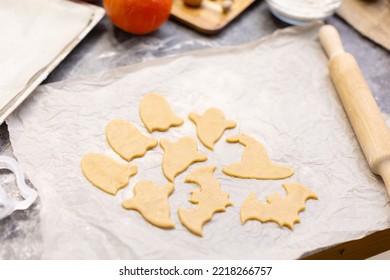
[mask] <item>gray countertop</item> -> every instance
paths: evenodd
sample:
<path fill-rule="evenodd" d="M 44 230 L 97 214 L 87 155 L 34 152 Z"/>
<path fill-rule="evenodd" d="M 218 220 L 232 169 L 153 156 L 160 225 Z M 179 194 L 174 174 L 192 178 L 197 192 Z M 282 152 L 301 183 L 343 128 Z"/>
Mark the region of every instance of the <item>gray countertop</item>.
<path fill-rule="evenodd" d="M 280 22 L 271 15 L 264 1 L 257 1 L 240 17 L 219 34 L 212 36 L 206 36 L 198 33 L 174 21 L 170 20 L 157 31 L 149 35 L 143 36 L 136 36 L 128 34 L 114 27 L 108 19 L 104 18 L 43 83 L 49 83 L 80 76 L 93 74 L 113 68 L 141 62 L 158 57 L 198 49 L 220 46 L 241 44 L 261 38 L 286 25 Z M 339 17 L 335 16 L 327 20 L 339 30 L 346 50 L 355 56 L 380 107 L 383 112 L 390 114 L 390 98 L 386 96 L 390 87 L 390 53 L 361 35 Z M 10 216 L 0 221 L 0 259 L 36 259 L 40 257 L 42 242 L 40 231 L 39 211 L 41 204 L 39 200 L 29 209 L 25 211 L 17 211 Z M 10 143 L 7 125 L 3 123 L 0 127 L 0 151 L 2 155 L 13 156 L 12 147 Z M 12 177 L 11 173 L 1 170 L 0 177 L 0 183 L 9 182 Z"/>

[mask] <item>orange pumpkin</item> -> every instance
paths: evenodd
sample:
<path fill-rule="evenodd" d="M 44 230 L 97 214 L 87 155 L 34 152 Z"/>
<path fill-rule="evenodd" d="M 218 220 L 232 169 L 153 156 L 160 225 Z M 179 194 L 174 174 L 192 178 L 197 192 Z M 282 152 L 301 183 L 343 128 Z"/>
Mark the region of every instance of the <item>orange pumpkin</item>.
<path fill-rule="evenodd" d="M 156 30 L 168 19 L 172 5 L 173 0 L 103 0 L 103 4 L 108 16 L 115 26 L 127 32 L 135 34 L 146 34 Z"/>

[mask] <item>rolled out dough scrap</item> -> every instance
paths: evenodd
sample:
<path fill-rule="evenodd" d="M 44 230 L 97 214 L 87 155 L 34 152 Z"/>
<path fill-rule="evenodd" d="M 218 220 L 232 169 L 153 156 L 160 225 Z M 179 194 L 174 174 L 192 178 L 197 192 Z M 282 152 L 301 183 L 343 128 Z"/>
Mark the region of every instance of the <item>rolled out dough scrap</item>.
<path fill-rule="evenodd" d="M 134 197 L 127 200 L 123 202 L 122 206 L 126 209 L 130 209 L 138 211 L 147 221 L 154 225 L 158 227 L 165 228 L 174 228 L 174 224 L 170 221 L 170 208 L 168 198 L 174 190 L 174 186 L 171 182 L 162 187 L 159 186 L 153 182 L 148 180 L 144 180 L 137 183 L 134 188 Z"/>
<path fill-rule="evenodd" d="M 229 194 L 222 191 L 220 187 L 220 182 L 215 178 L 214 174 L 215 166 L 204 166 L 206 167 L 201 167 L 191 172 L 186 178 L 185 182 L 197 184 L 200 188 L 200 190 L 192 191 L 192 196 L 189 201 L 190 202 L 198 205 L 192 209 L 187 209 L 179 208 L 178 212 L 181 223 L 191 232 L 199 236 L 203 236 L 202 228 L 204 224 L 211 220 L 213 215 L 218 212 L 225 212 L 225 208 L 234 205 L 229 200 Z"/>
<path fill-rule="evenodd" d="M 118 190 L 126 186 L 129 182 L 129 178 L 137 173 L 137 167 L 134 165 L 126 165 L 119 163 L 108 157 L 104 155 L 95 153 L 88 153 L 82 158 L 81 165 L 82 171 L 85 177 L 94 185 L 104 191 L 110 194 L 115 195 Z"/>
<path fill-rule="evenodd" d="M 287 178 L 293 175 L 294 171 L 290 168 L 277 165 L 273 164 L 267 154 L 263 146 L 258 141 L 251 137 L 244 134 L 238 134 L 238 135 L 228 138 L 226 142 L 233 143 L 239 143 L 245 146 L 245 149 L 242 158 L 241 162 L 232 164 L 224 167 L 222 171 L 227 175 L 239 178 L 262 179 L 272 179 L 274 180 Z"/>
<path fill-rule="evenodd" d="M 147 137 L 142 134 L 130 123 L 125 120 L 112 120 L 108 125 L 106 129 L 106 134 L 107 140 L 113 150 L 121 156 L 125 160 L 129 161 L 137 157 L 142 157 L 148 150 L 153 148 L 157 146 L 158 141 L 152 138 Z"/>
<path fill-rule="evenodd" d="M 173 182 L 175 177 L 179 174 L 183 172 L 192 164 L 196 162 L 207 161 L 207 156 L 203 154 L 198 152 L 197 142 L 193 138 L 189 137 L 182 137 L 176 142 L 171 142 L 166 139 L 161 139 L 160 145 L 164 151 L 164 155 L 162 165 L 163 172 L 167 179 L 171 182 Z"/>
<path fill-rule="evenodd" d="M 143 97 L 142 101 L 141 101 L 139 110 L 141 119 L 149 132 L 158 131 L 165 131 L 174 126 L 179 126 L 183 124 L 183 119 L 175 115 L 172 110 L 168 103 L 164 97 L 156 93 L 149 93 Z"/>
<path fill-rule="evenodd" d="M 234 128 L 237 124 L 233 121 L 226 120 L 223 112 L 217 108 L 210 108 L 202 115 L 193 112 L 189 114 L 189 119 L 194 122 L 197 128 L 197 134 L 199 138 L 203 145 L 212 150 L 214 149 L 214 145 L 220 138 L 225 130 Z"/>
<path fill-rule="evenodd" d="M 287 194 L 285 197 L 281 197 L 278 193 L 267 197 L 267 204 L 261 203 L 256 197 L 254 193 L 248 196 L 242 205 L 240 214 L 242 223 L 244 223 L 249 220 L 258 220 L 262 222 L 274 222 L 280 225 L 281 227 L 286 226 L 292 230 L 295 223 L 301 222 L 300 221 L 298 214 L 305 209 L 305 202 L 309 199 L 318 199 L 317 195 L 309 189 L 298 183 L 286 183 L 282 185 Z"/>

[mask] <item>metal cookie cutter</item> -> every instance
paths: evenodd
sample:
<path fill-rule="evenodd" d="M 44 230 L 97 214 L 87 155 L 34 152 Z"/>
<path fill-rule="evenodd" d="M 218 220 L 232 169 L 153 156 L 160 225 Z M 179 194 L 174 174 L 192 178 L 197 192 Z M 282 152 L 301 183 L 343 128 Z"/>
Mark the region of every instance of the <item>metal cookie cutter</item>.
<path fill-rule="evenodd" d="M 0 156 L 0 169 L 7 169 L 13 172 L 16 178 L 16 182 L 23 200 L 19 200 L 13 199 L 7 196 L 2 186 L 0 186 L 0 220 L 6 217 L 12 213 L 17 210 L 24 210 L 30 207 L 36 199 L 38 194 L 35 190 L 31 188 L 26 185 L 24 176 L 20 166 L 14 159 L 7 156 Z"/>

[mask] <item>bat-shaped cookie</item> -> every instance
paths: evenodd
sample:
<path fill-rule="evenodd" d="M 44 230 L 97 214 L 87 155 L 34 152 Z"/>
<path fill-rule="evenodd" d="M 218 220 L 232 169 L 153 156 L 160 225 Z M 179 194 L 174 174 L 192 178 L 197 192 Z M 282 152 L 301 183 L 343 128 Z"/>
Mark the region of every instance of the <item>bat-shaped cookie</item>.
<path fill-rule="evenodd" d="M 213 173 L 216 167 L 214 166 L 204 166 L 206 167 L 201 167 L 191 172 L 186 178 L 186 182 L 196 183 L 200 188 L 200 190 L 192 191 L 192 196 L 189 201 L 198 205 L 192 209 L 186 209 L 180 208 L 178 212 L 181 223 L 189 230 L 196 235 L 202 236 L 202 228 L 204 224 L 211 220 L 213 215 L 218 212 L 225 212 L 226 207 L 233 205 L 229 200 L 229 194 L 224 192 L 220 187 L 219 181 L 215 178 Z"/>
<path fill-rule="evenodd" d="M 267 197 L 267 203 L 261 203 L 256 197 L 254 193 L 248 196 L 241 208 L 241 221 L 244 223 L 249 220 L 258 220 L 262 222 L 274 222 L 278 224 L 282 227 L 285 226 L 291 229 L 293 229 L 294 224 L 300 222 L 298 214 L 305 209 L 305 202 L 309 199 L 317 199 L 316 194 L 302 185 L 297 183 L 286 183 L 282 185 L 287 194 L 285 197 L 281 197 L 278 193 Z"/>

